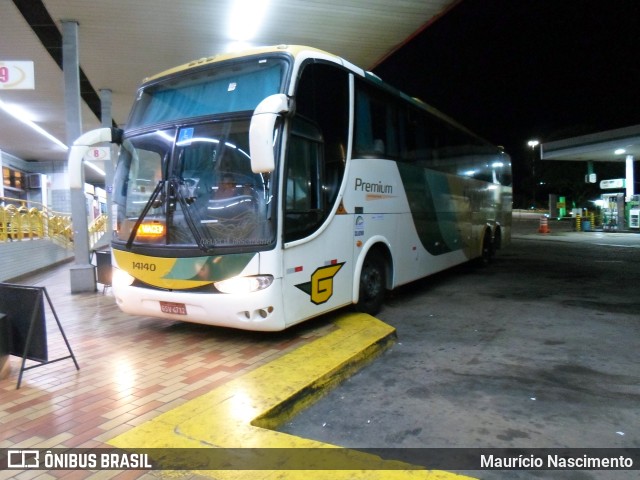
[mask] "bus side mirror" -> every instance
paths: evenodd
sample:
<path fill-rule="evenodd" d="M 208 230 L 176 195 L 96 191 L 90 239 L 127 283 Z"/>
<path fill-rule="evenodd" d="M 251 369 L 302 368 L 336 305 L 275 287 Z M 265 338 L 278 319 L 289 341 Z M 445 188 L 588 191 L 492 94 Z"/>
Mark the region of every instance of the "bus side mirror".
<path fill-rule="evenodd" d="M 275 168 L 275 163 L 273 147 L 273 141 L 275 124 L 277 119 L 281 114 L 290 112 L 290 100 L 285 94 L 274 94 L 261 101 L 255 109 L 251 120 L 249 132 L 251 166 L 253 173 L 265 173 L 272 172 Z"/>

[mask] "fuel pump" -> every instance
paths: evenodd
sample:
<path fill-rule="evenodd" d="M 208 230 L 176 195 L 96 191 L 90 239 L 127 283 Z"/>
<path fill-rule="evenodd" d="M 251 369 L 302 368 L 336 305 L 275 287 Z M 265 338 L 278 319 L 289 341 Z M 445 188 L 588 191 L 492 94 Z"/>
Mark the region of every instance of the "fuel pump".
<path fill-rule="evenodd" d="M 627 203 L 626 207 L 627 213 L 627 224 L 630 229 L 640 229 L 640 195 L 632 195 Z"/>
<path fill-rule="evenodd" d="M 625 228 L 625 208 L 624 193 L 608 193 L 602 195 L 603 205 L 602 211 L 603 217 L 603 231 L 617 231 Z"/>

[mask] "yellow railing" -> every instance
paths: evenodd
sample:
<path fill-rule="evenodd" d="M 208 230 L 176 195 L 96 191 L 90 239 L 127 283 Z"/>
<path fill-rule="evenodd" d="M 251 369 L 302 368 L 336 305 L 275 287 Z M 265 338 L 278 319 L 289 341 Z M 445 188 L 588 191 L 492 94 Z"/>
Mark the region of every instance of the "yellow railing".
<path fill-rule="evenodd" d="M 41 204 L 24 200 L 0 197 L 0 242 L 40 239 L 48 239 L 67 248 L 72 247 L 73 233 L 70 214 L 51 211 Z M 89 226 L 90 244 L 94 245 L 106 230 L 107 216 L 101 215 Z"/>
<path fill-rule="evenodd" d="M 92 248 L 100 239 L 107 229 L 108 216 L 101 214 L 88 226 L 89 238 L 89 243 Z"/>

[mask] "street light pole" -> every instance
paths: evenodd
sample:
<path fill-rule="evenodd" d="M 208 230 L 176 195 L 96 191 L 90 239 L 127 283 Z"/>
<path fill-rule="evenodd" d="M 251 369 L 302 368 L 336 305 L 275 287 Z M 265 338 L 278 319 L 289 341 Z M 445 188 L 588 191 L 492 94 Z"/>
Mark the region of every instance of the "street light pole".
<path fill-rule="evenodd" d="M 536 176 L 535 172 L 536 160 L 535 149 L 540 143 L 537 139 L 532 139 L 527 142 L 527 145 L 531 148 L 532 168 L 532 205 L 535 210 L 536 204 Z"/>

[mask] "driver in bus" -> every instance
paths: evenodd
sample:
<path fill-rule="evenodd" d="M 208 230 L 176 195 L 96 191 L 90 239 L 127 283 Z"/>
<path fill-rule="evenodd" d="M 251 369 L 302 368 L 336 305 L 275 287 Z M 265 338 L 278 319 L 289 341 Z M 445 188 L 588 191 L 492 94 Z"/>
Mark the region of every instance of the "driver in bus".
<path fill-rule="evenodd" d="M 227 173 L 223 175 L 222 180 L 219 184 L 216 191 L 215 195 L 215 199 L 225 199 L 230 198 L 236 195 L 236 186 L 232 175 Z"/>

